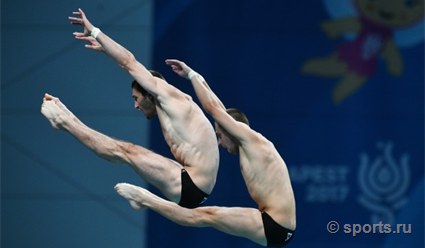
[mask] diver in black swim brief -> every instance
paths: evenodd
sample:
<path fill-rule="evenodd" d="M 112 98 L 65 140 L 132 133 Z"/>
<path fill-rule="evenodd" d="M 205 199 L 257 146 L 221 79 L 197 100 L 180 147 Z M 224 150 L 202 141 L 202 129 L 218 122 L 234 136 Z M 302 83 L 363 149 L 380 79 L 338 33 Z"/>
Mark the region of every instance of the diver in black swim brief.
<path fill-rule="evenodd" d="M 128 200 L 134 209 L 148 208 L 158 213 L 179 225 L 193 227 L 211 227 L 230 235 L 248 239 L 259 245 L 271 247 L 282 247 L 293 241 L 294 231 L 297 227 L 296 222 L 296 210 L 295 199 L 287 166 L 274 144 L 264 136 L 250 127 L 248 119 L 242 111 L 232 108 L 226 108 L 201 75 L 194 71 L 183 62 L 174 59 L 170 59 L 165 62 L 181 77 L 190 79 L 196 94 L 204 109 L 213 117 L 217 139 L 217 144 L 227 150 L 230 154 L 239 155 L 239 166 L 249 194 L 259 207 L 252 207 L 205 206 L 192 209 L 185 208 L 155 195 L 143 188 L 123 183 L 119 184 L 115 187 L 118 193 Z M 183 187 L 181 199 L 184 204 L 188 196 Z M 182 185 L 186 184 L 184 180 L 186 173 L 182 172 Z M 273 214 L 274 220 L 268 215 Z M 197 204 L 201 201 L 198 197 Z"/>
<path fill-rule="evenodd" d="M 270 215 L 269 216 L 266 212 L 262 212 L 262 218 L 268 247 L 282 247 L 288 244 L 292 239 L 295 231 L 291 230 L 288 229 L 283 227 L 273 220 Z"/>
<path fill-rule="evenodd" d="M 183 207 L 190 208 L 195 208 L 200 206 L 201 205 L 208 199 L 209 195 L 200 190 L 194 183 L 191 178 L 188 172 L 184 169 L 182 169 L 181 176 L 181 182 L 182 186 L 181 197 L 180 202 L 177 204 Z"/>

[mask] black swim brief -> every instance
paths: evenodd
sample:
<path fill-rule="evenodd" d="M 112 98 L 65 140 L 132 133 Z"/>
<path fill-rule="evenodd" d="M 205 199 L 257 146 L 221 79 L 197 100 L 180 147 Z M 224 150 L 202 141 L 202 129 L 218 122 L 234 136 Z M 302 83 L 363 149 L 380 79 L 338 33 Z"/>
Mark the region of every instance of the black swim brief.
<path fill-rule="evenodd" d="M 262 212 L 262 218 L 268 247 L 282 247 L 288 244 L 292 239 L 294 235 L 294 231 L 283 227 L 273 220 L 266 212 Z"/>
<path fill-rule="evenodd" d="M 182 169 L 181 178 L 182 188 L 180 201 L 178 205 L 188 208 L 195 208 L 200 206 L 201 205 L 208 199 L 209 195 L 200 190 L 193 182 L 188 173 L 185 169 Z"/>

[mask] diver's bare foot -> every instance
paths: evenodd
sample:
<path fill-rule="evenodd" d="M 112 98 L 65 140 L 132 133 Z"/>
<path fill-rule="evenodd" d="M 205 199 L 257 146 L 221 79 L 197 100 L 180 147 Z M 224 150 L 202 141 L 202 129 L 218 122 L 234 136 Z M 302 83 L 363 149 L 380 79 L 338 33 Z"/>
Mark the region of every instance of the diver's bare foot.
<path fill-rule="evenodd" d="M 64 115 L 63 111 L 58 107 L 54 101 L 48 98 L 43 98 L 43 103 L 41 109 L 41 113 L 48 119 L 52 126 L 55 130 L 59 130 L 63 129 L 63 126 L 62 126 L 64 119 L 63 120 Z"/>
<path fill-rule="evenodd" d="M 64 114 L 68 115 L 71 119 L 79 124 L 82 124 L 80 120 L 62 103 L 58 97 L 55 97 L 47 93 L 45 93 L 45 95 L 44 99 L 49 100 L 51 100 L 55 102 L 57 106 L 61 109 Z"/>
<path fill-rule="evenodd" d="M 124 183 L 120 183 L 115 186 L 115 189 L 117 192 L 119 194 L 129 201 L 129 202 L 133 209 L 138 210 L 145 208 L 142 204 L 143 197 L 145 189 L 129 184 L 125 183 Z"/>

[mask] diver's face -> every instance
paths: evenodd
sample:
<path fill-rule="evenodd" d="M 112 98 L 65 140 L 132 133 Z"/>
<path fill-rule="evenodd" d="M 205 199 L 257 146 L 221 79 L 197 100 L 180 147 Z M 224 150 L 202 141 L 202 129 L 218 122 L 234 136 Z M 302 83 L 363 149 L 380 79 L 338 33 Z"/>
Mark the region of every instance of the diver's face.
<path fill-rule="evenodd" d="M 237 144 L 232 140 L 227 132 L 226 132 L 216 123 L 215 125 L 216 133 L 218 141 L 218 145 L 221 146 L 226 149 L 231 154 L 238 154 L 239 152 L 239 148 Z"/>
<path fill-rule="evenodd" d="M 156 114 L 156 108 L 154 102 L 146 96 L 143 96 L 142 93 L 139 92 L 133 88 L 132 92 L 132 96 L 134 100 L 134 107 L 139 110 L 145 115 L 147 119 L 152 119 Z"/>
<path fill-rule="evenodd" d="M 364 16 L 370 20 L 385 26 L 394 28 L 407 26 L 413 24 L 423 18 L 424 14 L 424 0 L 356 0 L 356 3 L 359 10 Z"/>

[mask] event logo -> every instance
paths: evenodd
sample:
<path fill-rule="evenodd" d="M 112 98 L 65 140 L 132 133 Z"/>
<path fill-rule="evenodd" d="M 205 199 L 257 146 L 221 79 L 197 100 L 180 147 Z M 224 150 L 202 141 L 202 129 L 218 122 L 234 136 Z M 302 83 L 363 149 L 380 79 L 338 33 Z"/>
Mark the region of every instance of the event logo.
<path fill-rule="evenodd" d="M 338 80 L 332 92 L 332 100 L 338 106 L 361 89 L 371 77 L 375 76 L 379 68 L 378 64 L 380 59 L 384 59 L 387 71 L 392 75 L 401 76 L 405 67 L 400 51 L 401 49 L 408 48 L 423 42 L 424 14 L 423 1 L 411 1 L 401 0 L 383 1 L 361 0 L 322 0 L 326 11 L 331 15 L 329 19 L 323 21 L 320 26 L 323 32 L 330 38 L 343 37 L 342 42 L 325 56 L 307 59 L 303 64 L 301 70 L 303 74 L 326 78 L 337 78 Z"/>
<path fill-rule="evenodd" d="M 301 165 L 293 165 L 289 168 L 292 182 L 303 184 L 305 188 L 304 196 L 304 200 L 309 203 L 341 203 L 345 201 L 350 191 L 350 187 L 348 183 L 350 168 L 348 165 L 321 165 L 323 164 L 309 165 L 303 164 Z"/>
<path fill-rule="evenodd" d="M 394 159 L 392 142 L 377 142 L 377 148 L 383 153 L 372 160 L 368 155 L 364 153 L 360 154 L 360 166 L 358 174 L 358 182 L 362 193 L 358 198 L 358 202 L 364 207 L 372 212 L 371 223 L 378 223 L 379 221 L 390 224 L 394 223 L 394 212 L 404 206 L 408 202 L 405 194 L 410 184 L 409 154 L 403 154 L 398 162 Z"/>

